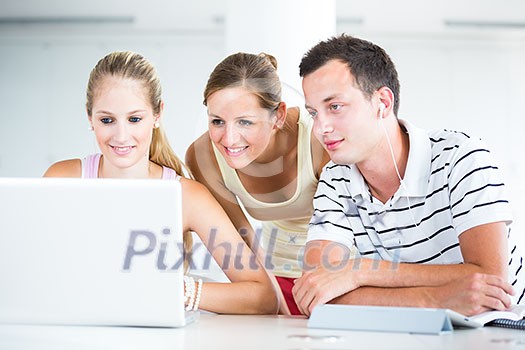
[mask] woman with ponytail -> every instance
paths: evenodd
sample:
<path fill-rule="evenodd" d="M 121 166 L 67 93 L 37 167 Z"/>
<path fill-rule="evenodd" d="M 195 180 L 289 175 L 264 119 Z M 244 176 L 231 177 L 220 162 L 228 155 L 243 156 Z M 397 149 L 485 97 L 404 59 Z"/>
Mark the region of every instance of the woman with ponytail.
<path fill-rule="evenodd" d="M 208 130 L 191 145 L 186 154 L 186 162 L 196 180 L 206 185 L 224 209 L 238 230 L 256 253 L 266 269 L 271 272 L 276 289 L 280 294 L 280 312 L 284 314 L 300 314 L 292 294 L 293 281 L 302 275 L 302 254 L 305 244 L 308 225 L 313 212 L 312 202 L 322 168 L 329 159 L 321 144 L 312 135 L 312 119 L 304 109 L 297 107 L 288 107 L 281 97 L 281 83 L 277 73 L 277 60 L 269 54 L 252 54 L 240 52 L 227 57 L 215 67 L 208 80 L 204 93 L 204 103 L 208 111 Z M 263 224 L 260 232 L 253 229 L 244 211 Z"/>

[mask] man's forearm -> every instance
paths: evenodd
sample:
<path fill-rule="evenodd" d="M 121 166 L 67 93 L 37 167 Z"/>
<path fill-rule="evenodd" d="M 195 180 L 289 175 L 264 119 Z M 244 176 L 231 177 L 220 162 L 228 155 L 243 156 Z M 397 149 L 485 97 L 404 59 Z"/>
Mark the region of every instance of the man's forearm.
<path fill-rule="evenodd" d="M 360 305 L 389 306 L 410 307 L 439 307 L 435 301 L 436 300 L 429 295 L 428 288 L 421 287 L 403 288 L 389 288 L 367 287 L 362 287 L 336 298 L 328 303 L 335 304 Z"/>
<path fill-rule="evenodd" d="M 473 273 L 491 273 L 491 271 L 485 271 L 482 267 L 472 264 L 425 265 L 421 264 L 395 263 L 388 261 L 382 261 L 370 259 L 361 259 L 357 260 L 350 260 L 345 268 L 349 272 L 348 276 L 355 279 L 357 284 L 361 287 L 369 286 L 376 287 L 396 288 L 411 287 L 439 286 L 469 275 Z"/>
<path fill-rule="evenodd" d="M 469 316 L 489 310 L 504 310 L 511 306 L 511 300 L 509 296 L 513 293 L 511 285 L 502 278 L 491 274 L 475 273 L 443 285 L 422 287 L 390 288 L 362 287 L 332 299 L 329 303 L 341 304 L 409 307 L 444 308 L 448 308 Z"/>

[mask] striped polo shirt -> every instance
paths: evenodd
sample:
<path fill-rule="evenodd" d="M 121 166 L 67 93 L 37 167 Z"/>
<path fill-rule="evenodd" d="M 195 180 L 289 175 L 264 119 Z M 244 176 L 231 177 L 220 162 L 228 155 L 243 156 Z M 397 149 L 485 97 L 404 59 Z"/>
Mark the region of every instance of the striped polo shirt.
<path fill-rule="evenodd" d="M 385 204 L 373 197 L 364 179 L 355 165 L 338 165 L 329 161 L 322 173 L 314 200 L 314 213 L 309 226 L 308 240 L 327 240 L 337 242 L 350 248 L 355 246 L 360 257 L 408 263 L 453 264 L 463 263 L 458 236 L 470 228 L 484 224 L 502 221 L 507 223 L 511 256 L 509 276 L 518 294 L 515 301 L 521 300 L 525 283 L 525 276 L 521 270 L 522 260 L 510 234 L 510 225 L 512 221 L 511 209 L 505 193 L 505 187 L 498 168 L 495 164 L 490 152 L 482 141 L 460 132 L 443 130 L 435 131 L 426 131 L 418 128 L 405 121 L 399 120 L 409 135 L 410 149 L 403 184 Z"/>

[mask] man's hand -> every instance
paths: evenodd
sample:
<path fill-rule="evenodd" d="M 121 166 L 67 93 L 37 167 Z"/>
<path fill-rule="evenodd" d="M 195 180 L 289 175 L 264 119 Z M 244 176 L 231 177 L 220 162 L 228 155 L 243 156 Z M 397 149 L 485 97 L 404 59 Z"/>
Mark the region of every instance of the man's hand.
<path fill-rule="evenodd" d="M 295 280 L 295 284 L 292 290 L 297 306 L 302 313 L 309 316 L 316 305 L 324 304 L 337 297 L 352 291 L 360 287 L 357 278 L 357 271 L 353 271 L 352 264 L 353 260 L 348 260 L 347 263 L 339 265 L 333 265 L 328 269 L 319 267 L 311 271 L 306 272 L 299 278 Z"/>
<path fill-rule="evenodd" d="M 479 273 L 475 273 L 466 277 L 451 282 L 442 286 L 434 287 L 432 292 L 434 301 L 437 307 L 451 309 L 467 316 L 475 315 L 485 311 L 496 310 L 508 310 L 511 306 L 511 300 L 509 296 L 514 294 L 512 286 L 499 276 Z"/>

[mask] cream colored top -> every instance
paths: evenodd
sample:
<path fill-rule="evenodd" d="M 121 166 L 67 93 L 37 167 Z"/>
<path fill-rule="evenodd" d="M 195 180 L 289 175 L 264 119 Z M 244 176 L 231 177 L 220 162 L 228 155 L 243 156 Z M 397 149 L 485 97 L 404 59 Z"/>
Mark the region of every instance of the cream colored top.
<path fill-rule="evenodd" d="M 236 171 L 230 167 L 213 144 L 214 151 L 222 176 L 225 185 L 231 192 L 235 194 L 250 216 L 262 222 L 262 245 L 266 250 L 266 261 L 262 262 L 277 276 L 296 278 L 300 276 L 302 271 L 302 256 L 306 239 L 309 222 L 313 212 L 313 197 L 317 187 L 318 180 L 315 175 L 313 168 L 311 146 L 311 137 L 312 121 L 307 112 L 301 109 L 298 120 L 297 171 L 297 181 L 293 182 L 287 186 L 296 186 L 293 196 L 284 202 L 271 203 L 258 200 L 246 191 Z"/>

